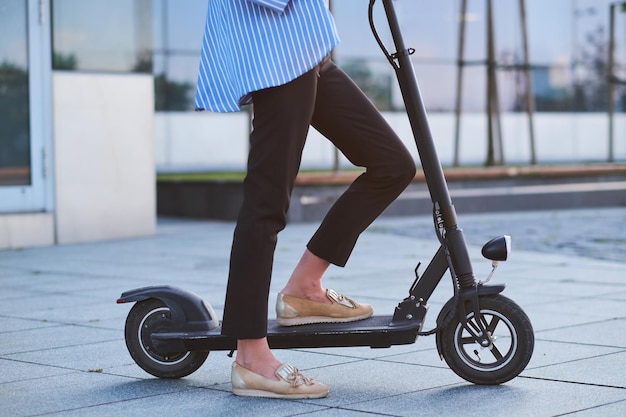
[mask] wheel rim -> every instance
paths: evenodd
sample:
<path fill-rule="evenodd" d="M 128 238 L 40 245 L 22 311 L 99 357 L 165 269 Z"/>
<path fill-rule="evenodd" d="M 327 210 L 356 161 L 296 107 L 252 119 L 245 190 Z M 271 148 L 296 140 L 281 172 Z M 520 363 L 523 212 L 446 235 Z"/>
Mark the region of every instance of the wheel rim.
<path fill-rule="evenodd" d="M 185 360 L 189 356 L 191 352 L 185 352 L 170 354 L 160 354 L 152 343 L 150 335 L 164 327 L 164 320 L 169 320 L 170 309 L 166 307 L 160 307 L 152 310 L 145 315 L 138 328 L 137 333 L 139 344 L 145 356 L 151 360 L 161 365 L 170 366 L 178 364 Z"/>
<path fill-rule="evenodd" d="M 454 334 L 454 345 L 457 355 L 465 364 L 473 369 L 483 371 L 495 371 L 504 367 L 511 362 L 517 349 L 518 342 L 518 338 L 513 325 L 508 318 L 498 311 L 490 310 L 481 310 L 480 317 L 484 325 L 491 336 L 492 342 L 489 347 L 484 347 L 475 341 L 461 323 L 457 324 Z M 470 313 L 466 317 L 469 326 L 472 326 L 477 332 L 478 328 L 474 320 L 474 313 Z"/>

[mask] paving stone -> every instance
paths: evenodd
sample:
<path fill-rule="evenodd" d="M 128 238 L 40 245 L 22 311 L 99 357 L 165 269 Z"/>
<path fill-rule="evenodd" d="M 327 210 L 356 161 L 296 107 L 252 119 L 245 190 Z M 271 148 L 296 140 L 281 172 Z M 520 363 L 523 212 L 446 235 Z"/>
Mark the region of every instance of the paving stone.
<path fill-rule="evenodd" d="M 370 401 L 363 401 L 357 404 L 346 404 L 341 408 L 395 416 L 435 415 L 439 416 L 458 415 L 485 416 L 484 415 L 505 417 L 530 415 L 539 417 L 559 415 L 626 399 L 626 395 L 622 389 L 598 387 L 564 382 L 546 381 L 523 378 L 518 378 L 504 385 L 494 386 L 479 386 L 468 384 L 457 384 L 424 390 L 418 389 L 408 393 L 381 398 L 374 398 Z"/>
<path fill-rule="evenodd" d="M 186 416 L 210 415 L 231 416 L 281 416 L 306 415 L 324 417 L 444 415 L 547 416 L 568 414 L 584 416 L 622 416 L 626 411 L 626 382 L 622 374 L 626 359 L 625 312 L 626 295 L 624 247 L 626 208 L 461 216 L 476 277 L 481 280 L 491 271 L 491 263 L 480 256 L 481 243 L 506 228 L 514 237 L 514 253 L 498 269 L 492 282 L 508 284 L 504 293 L 527 312 L 535 330 L 536 344 L 532 360 L 520 376 L 501 386 L 477 386 L 460 379 L 438 356 L 434 337 L 419 337 L 415 343 L 381 350 L 360 347 L 276 350 L 277 359 L 297 365 L 304 373 L 331 385 L 330 397 L 318 400 L 282 401 L 234 397 L 230 392 L 230 359 L 225 352 L 211 352 L 204 366 L 182 380 L 161 380 L 144 372 L 129 356 L 123 338 L 124 321 L 132 305 L 118 305 L 114 302 L 122 292 L 145 285 L 170 284 L 199 293 L 222 316 L 233 222 L 159 220 L 157 235 L 151 237 L 0 252 L 0 416 L 142 416 L 148 414 Z M 391 314 L 414 280 L 414 268 L 420 260 L 422 272 L 439 246 L 429 216 L 377 220 L 362 236 L 346 268 L 330 267 L 323 284 L 373 305 L 378 314 Z M 318 224 L 289 224 L 278 239 L 268 315 L 274 318 L 273 303 Z M 442 306 L 453 294 L 448 273 L 431 297 L 424 329 L 431 329 Z"/>

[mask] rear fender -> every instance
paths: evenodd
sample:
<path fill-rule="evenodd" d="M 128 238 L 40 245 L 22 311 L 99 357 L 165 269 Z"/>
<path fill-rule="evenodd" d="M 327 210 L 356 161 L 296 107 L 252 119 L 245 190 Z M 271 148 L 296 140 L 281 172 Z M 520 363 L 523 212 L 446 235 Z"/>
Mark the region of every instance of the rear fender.
<path fill-rule="evenodd" d="M 121 297 L 117 300 L 118 305 L 131 302 L 140 302 L 149 299 L 156 299 L 160 300 L 170 309 L 171 319 L 178 331 L 186 332 L 209 331 L 219 326 L 219 322 L 216 315 L 211 306 L 195 293 L 171 286 L 151 286 L 132 290 L 122 293 Z"/>

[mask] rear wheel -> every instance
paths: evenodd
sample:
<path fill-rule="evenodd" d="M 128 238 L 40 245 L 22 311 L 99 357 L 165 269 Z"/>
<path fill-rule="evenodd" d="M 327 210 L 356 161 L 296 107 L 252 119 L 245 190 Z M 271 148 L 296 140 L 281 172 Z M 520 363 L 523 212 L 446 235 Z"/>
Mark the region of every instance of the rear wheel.
<path fill-rule="evenodd" d="M 170 310 L 162 301 L 155 299 L 149 299 L 135 304 L 128 314 L 125 327 L 125 334 L 126 344 L 130 354 L 136 363 L 145 371 L 160 378 L 176 379 L 184 377 L 196 371 L 205 361 L 209 352 L 195 351 L 165 352 L 152 342 L 151 335 L 158 332 L 173 331 Z"/>
<path fill-rule="evenodd" d="M 528 317 L 522 309 L 513 301 L 504 296 L 499 295 L 479 297 L 480 317 L 476 318 L 473 311 L 466 314 L 467 325 L 478 331 L 477 319 L 481 320 L 491 338 L 491 344 L 487 347 L 483 347 L 475 341 L 457 317 L 443 330 L 440 339 L 440 349 L 446 362 L 455 373 L 464 379 L 477 384 L 488 385 L 500 384 L 510 380 L 519 375 L 530 361 L 534 347 L 534 336 L 532 326 Z"/>

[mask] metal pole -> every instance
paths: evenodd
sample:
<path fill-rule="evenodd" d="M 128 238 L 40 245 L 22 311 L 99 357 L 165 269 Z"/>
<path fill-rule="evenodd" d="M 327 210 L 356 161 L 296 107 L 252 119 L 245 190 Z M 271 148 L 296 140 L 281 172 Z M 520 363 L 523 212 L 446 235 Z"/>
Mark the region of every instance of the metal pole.
<path fill-rule="evenodd" d="M 615 10 L 616 4 L 610 4 L 610 26 L 609 33 L 610 31 L 608 58 L 608 118 L 609 122 L 608 143 L 608 162 L 614 162 L 614 116 L 615 106 L 614 99 L 615 87 L 614 68 L 615 64 L 614 60 L 615 40 Z"/>
<path fill-rule="evenodd" d="M 464 58 L 465 28 L 467 5 L 467 0 L 462 0 L 461 5 L 458 52 L 457 57 L 457 85 L 455 109 L 455 141 L 453 165 L 459 167 L 460 128 L 462 100 L 462 84 L 463 80 Z"/>
<path fill-rule="evenodd" d="M 491 48 L 491 27 L 490 22 L 491 4 L 490 0 L 487 0 L 487 55 L 486 68 L 487 72 L 486 74 L 487 78 L 486 99 L 487 125 L 487 157 L 485 163 L 486 166 L 490 166 L 495 165 L 494 152 L 494 138 L 492 117 L 491 84 L 492 63 Z"/>
<path fill-rule="evenodd" d="M 486 164 L 489 166 L 499 164 L 503 164 L 503 151 L 501 133 L 499 103 L 497 87 L 495 50 L 494 32 L 493 11 L 493 5 L 492 0 L 487 0 L 487 96 L 488 130 L 488 152 Z"/>
<path fill-rule="evenodd" d="M 537 163 L 536 156 L 534 130 L 534 120 L 533 122 L 535 107 L 534 92 L 532 80 L 528 47 L 528 37 L 526 13 L 525 0 L 520 0 L 520 9 L 523 43 L 524 67 L 526 94 L 526 102 L 528 117 L 529 128 L 530 148 L 531 157 L 530 160 L 531 165 L 535 165 Z"/>

